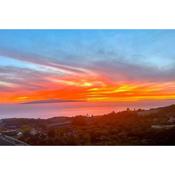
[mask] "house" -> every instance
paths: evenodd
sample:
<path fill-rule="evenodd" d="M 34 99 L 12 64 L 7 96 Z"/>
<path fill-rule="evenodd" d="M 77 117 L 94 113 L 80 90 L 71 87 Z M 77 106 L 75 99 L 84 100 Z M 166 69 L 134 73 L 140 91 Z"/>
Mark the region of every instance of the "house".
<path fill-rule="evenodd" d="M 30 134 L 34 136 L 35 135 L 39 133 L 39 131 L 34 128 L 33 127 L 30 131 Z"/>
<path fill-rule="evenodd" d="M 24 135 L 23 134 L 22 132 L 18 132 L 17 134 L 17 138 L 19 138 Z"/>
<path fill-rule="evenodd" d="M 168 122 L 169 123 L 175 123 L 175 117 L 169 117 Z"/>

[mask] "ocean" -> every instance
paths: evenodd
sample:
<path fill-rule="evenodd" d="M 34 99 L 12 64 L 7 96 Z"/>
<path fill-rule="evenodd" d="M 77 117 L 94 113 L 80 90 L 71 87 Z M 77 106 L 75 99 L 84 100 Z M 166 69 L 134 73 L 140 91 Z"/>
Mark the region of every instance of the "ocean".
<path fill-rule="evenodd" d="M 57 103 L 53 103 L 33 104 L 0 104 L 0 119 L 5 118 L 49 118 L 59 116 L 65 116 L 70 117 L 78 115 L 89 115 L 89 116 L 93 115 L 97 115 L 106 114 L 111 112 L 114 111 L 116 112 L 126 110 L 126 108 L 134 109 L 140 109 L 138 108 L 146 109 L 163 106 L 170 105 L 174 103 L 175 103 L 175 101 L 169 100 L 171 101 L 157 102 L 152 102 L 132 103 L 122 103 L 102 102 L 96 102 L 92 103 L 88 102 L 75 102 Z"/>

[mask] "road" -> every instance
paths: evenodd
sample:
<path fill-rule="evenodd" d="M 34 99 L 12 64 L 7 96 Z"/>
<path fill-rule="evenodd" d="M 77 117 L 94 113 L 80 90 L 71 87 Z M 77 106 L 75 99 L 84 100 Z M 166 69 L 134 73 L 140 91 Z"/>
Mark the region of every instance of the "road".
<path fill-rule="evenodd" d="M 23 146 L 27 145 L 27 144 L 18 140 L 11 137 L 0 134 L 0 147 L 1 145 L 8 146 L 16 146 L 14 145 L 19 146 Z"/>

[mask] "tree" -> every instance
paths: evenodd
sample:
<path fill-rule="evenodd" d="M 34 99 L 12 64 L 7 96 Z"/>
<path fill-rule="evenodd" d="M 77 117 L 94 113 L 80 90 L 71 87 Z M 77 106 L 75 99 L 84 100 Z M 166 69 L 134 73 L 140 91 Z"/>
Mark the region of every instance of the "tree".
<path fill-rule="evenodd" d="M 48 132 L 48 136 L 52 138 L 54 138 L 56 135 L 56 133 L 54 129 L 50 129 Z"/>

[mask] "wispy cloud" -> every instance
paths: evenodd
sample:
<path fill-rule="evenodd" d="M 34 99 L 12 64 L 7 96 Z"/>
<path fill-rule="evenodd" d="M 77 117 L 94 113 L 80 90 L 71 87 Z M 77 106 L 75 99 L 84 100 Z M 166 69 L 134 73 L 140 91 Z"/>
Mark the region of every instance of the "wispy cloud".
<path fill-rule="evenodd" d="M 87 70 L 80 67 L 75 67 L 59 63 L 56 59 L 52 58 L 49 58 L 41 56 L 35 54 L 23 53 L 21 50 L 20 52 L 18 51 L 4 49 L 0 48 L 0 55 L 3 56 L 9 57 L 14 59 L 19 60 L 26 62 L 37 64 L 39 66 L 45 66 L 45 69 L 49 71 L 49 68 L 52 68 L 52 70 L 62 71 L 63 72 L 69 74 L 69 73 L 74 74 L 86 74 L 91 72 Z"/>

